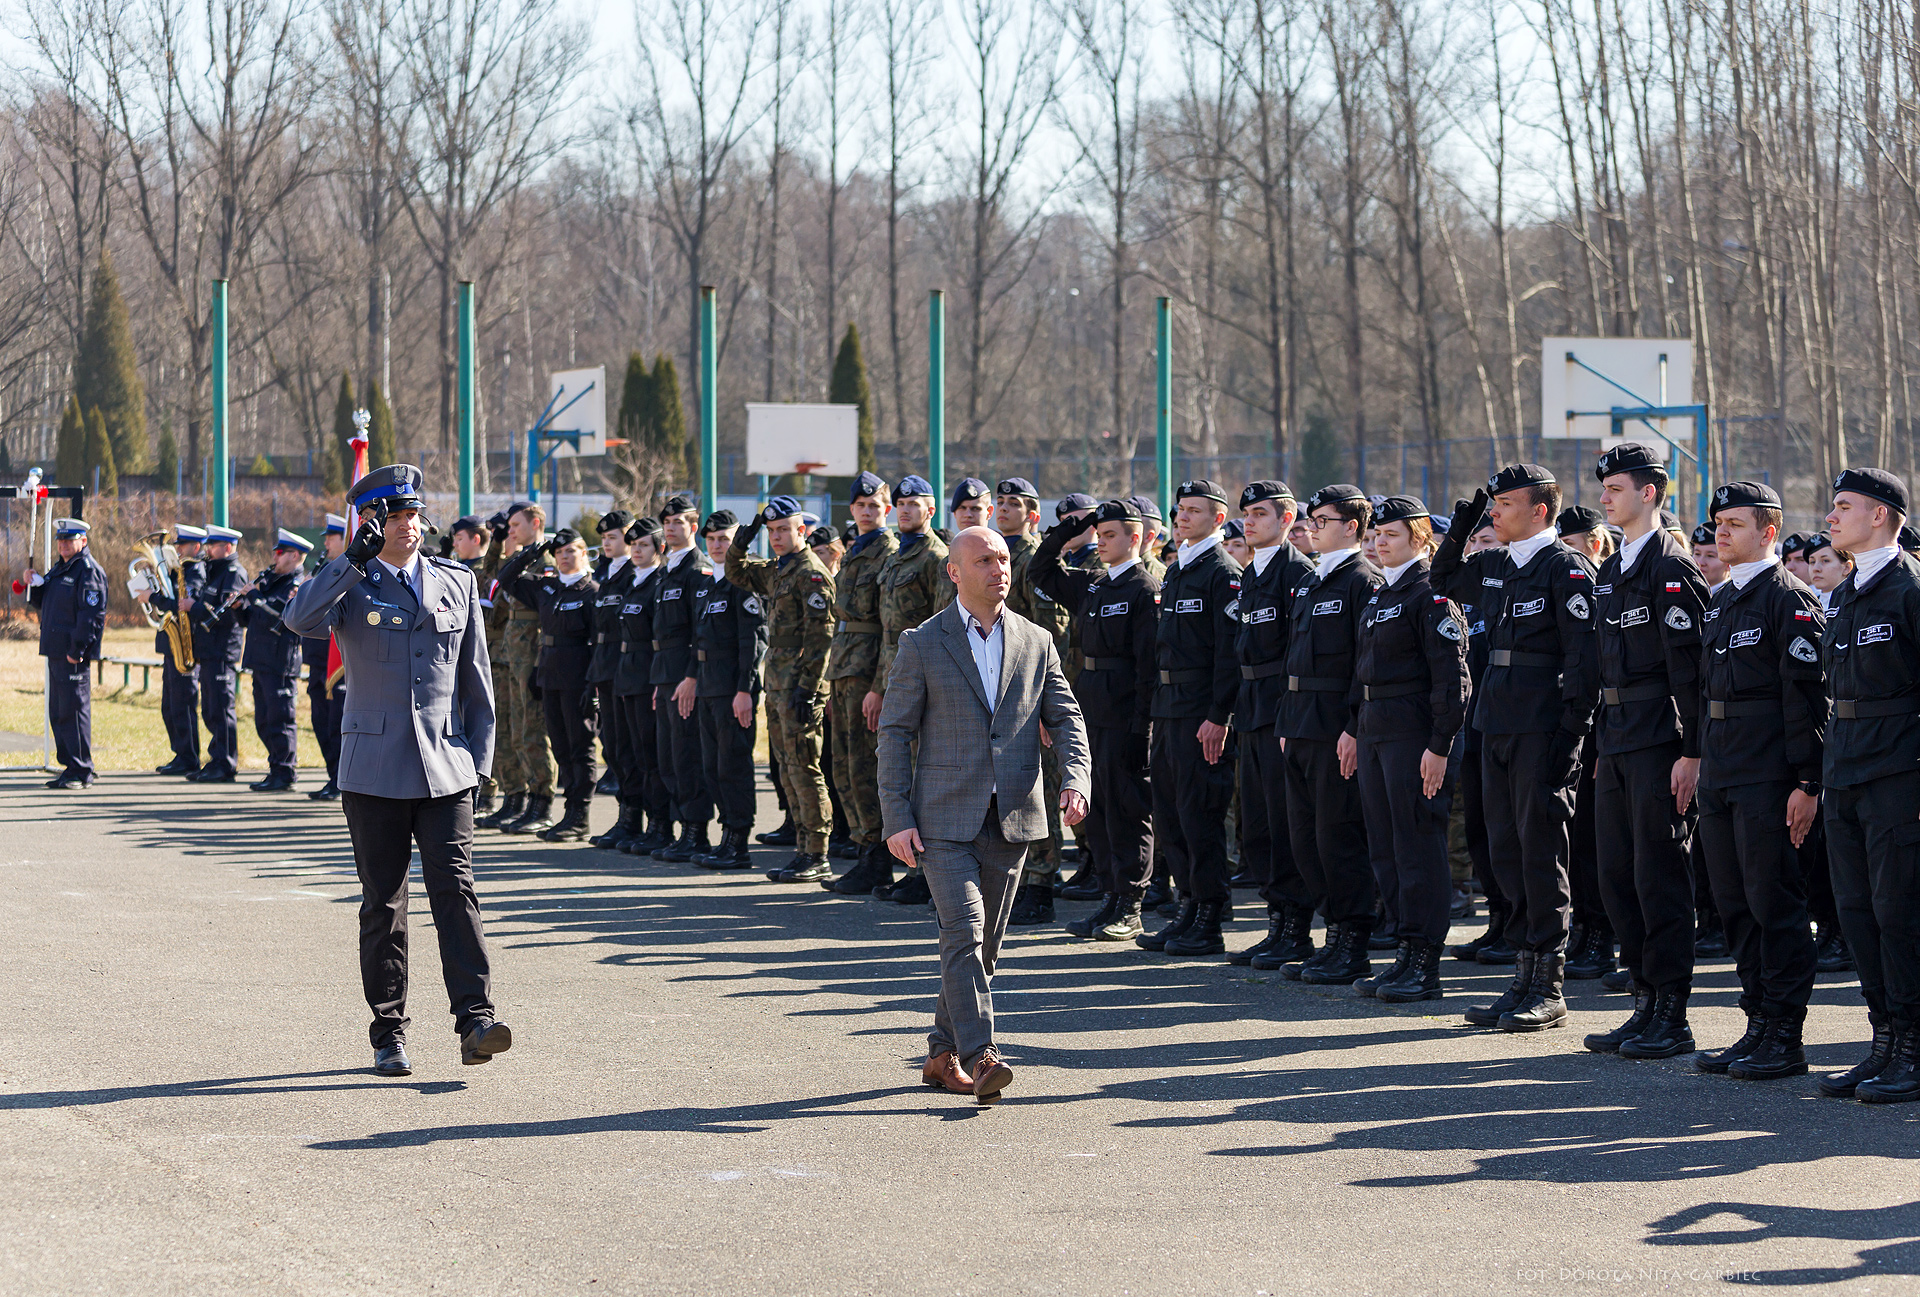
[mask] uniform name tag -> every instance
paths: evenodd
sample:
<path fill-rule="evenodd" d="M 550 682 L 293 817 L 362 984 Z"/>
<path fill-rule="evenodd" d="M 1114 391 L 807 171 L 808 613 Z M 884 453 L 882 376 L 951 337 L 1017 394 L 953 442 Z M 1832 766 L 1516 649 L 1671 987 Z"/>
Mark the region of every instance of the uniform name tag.
<path fill-rule="evenodd" d="M 1125 615 L 1130 607 L 1127 603 L 1102 605 L 1101 616 L 1116 616 Z"/>
<path fill-rule="evenodd" d="M 1483 587 L 1502 588 L 1504 584 L 1503 580 L 1497 578 L 1487 577 L 1482 580 Z"/>
<path fill-rule="evenodd" d="M 1646 624 L 1650 619 L 1650 610 L 1644 606 L 1624 610 L 1619 624 L 1624 628 Z"/>
<path fill-rule="evenodd" d="M 708 603 L 705 611 L 709 614 L 724 612 L 727 607 L 727 600 L 719 600 Z"/>
<path fill-rule="evenodd" d="M 1522 617 L 1540 614 L 1544 611 L 1546 601 L 1544 597 L 1517 603 L 1512 607 L 1511 614 L 1515 617 Z"/>
<path fill-rule="evenodd" d="M 1704 615 L 1703 621 L 1711 621 L 1717 619 L 1721 610 L 1716 608 L 1707 611 Z"/>
<path fill-rule="evenodd" d="M 623 604 L 621 611 L 622 615 L 636 615 L 642 611 L 643 604 Z"/>
<path fill-rule="evenodd" d="M 1175 608 L 1176 613 L 1196 613 L 1203 610 L 1203 601 L 1199 599 L 1181 599 L 1176 601 Z"/>
<path fill-rule="evenodd" d="M 1594 592 L 1595 596 L 1608 594 L 1612 592 L 1613 587 L 1610 582 L 1609 584 L 1596 586 Z"/>
<path fill-rule="evenodd" d="M 1763 628 L 1751 628 L 1735 631 L 1730 638 L 1729 645 L 1734 648 L 1750 647 L 1760 642 L 1763 634 Z"/>
<path fill-rule="evenodd" d="M 678 587 L 670 587 L 661 593 L 662 600 L 668 600 L 680 598 L 683 592 L 682 588 Z"/>
<path fill-rule="evenodd" d="M 1315 603 L 1311 615 L 1315 616 L 1337 614 L 1342 610 L 1342 600 L 1336 599 Z"/>
<path fill-rule="evenodd" d="M 584 606 L 584 600 L 576 600 L 571 602 L 556 604 L 555 611 L 566 611 L 577 610 Z"/>
<path fill-rule="evenodd" d="M 1893 627 L 1889 624 L 1879 624 L 1861 628 L 1854 643 L 1858 646 L 1889 641 L 1893 640 Z"/>
<path fill-rule="evenodd" d="M 1277 609 L 1270 607 L 1262 607 L 1251 610 L 1246 617 L 1247 624 L 1252 625 L 1266 624 L 1275 621 L 1277 614 Z"/>
<path fill-rule="evenodd" d="M 1374 624 L 1398 618 L 1401 614 L 1404 605 L 1397 604 L 1376 611 L 1373 618 Z"/>

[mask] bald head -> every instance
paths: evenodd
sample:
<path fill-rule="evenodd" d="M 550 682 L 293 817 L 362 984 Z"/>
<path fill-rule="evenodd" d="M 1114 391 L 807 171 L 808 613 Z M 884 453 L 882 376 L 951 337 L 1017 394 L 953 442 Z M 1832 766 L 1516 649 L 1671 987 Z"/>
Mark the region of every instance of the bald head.
<path fill-rule="evenodd" d="M 957 533 L 949 554 L 948 571 L 957 588 L 960 602 L 981 621 L 990 622 L 997 618 L 1010 588 L 1010 553 L 1002 535 L 990 528 L 976 525 Z"/>

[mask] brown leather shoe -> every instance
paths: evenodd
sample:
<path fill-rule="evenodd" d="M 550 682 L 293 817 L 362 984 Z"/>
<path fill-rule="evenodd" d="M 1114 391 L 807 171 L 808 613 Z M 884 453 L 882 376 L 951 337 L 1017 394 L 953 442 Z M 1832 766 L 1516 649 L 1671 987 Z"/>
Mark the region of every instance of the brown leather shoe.
<path fill-rule="evenodd" d="M 961 1067 L 955 1054 L 950 1050 L 928 1056 L 923 1066 L 923 1081 L 926 1085 L 959 1094 L 974 1094 L 974 1079 Z"/>
<path fill-rule="evenodd" d="M 988 1105 L 998 1102 L 1002 1091 L 1010 1084 L 1013 1077 L 1012 1069 L 1003 1061 L 994 1047 L 989 1046 L 976 1056 L 972 1092 L 980 1105 Z"/>

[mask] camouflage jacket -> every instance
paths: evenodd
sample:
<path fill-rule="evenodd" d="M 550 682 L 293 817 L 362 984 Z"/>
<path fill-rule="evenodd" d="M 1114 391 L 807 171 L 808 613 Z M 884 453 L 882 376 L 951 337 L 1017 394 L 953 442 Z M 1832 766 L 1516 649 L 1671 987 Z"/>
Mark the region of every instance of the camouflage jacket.
<path fill-rule="evenodd" d="M 945 572 L 949 547 L 929 530 L 919 541 L 900 549 L 886 559 L 878 579 L 880 590 L 879 605 L 883 640 L 873 679 L 873 691 L 883 694 L 901 633 L 918 626 L 952 602 L 957 590 Z"/>
<path fill-rule="evenodd" d="M 874 676 L 882 647 L 879 576 L 887 559 L 898 550 L 898 540 L 891 531 L 882 528 L 855 542 L 843 559 L 835 579 L 835 609 L 838 619 L 834 634 L 827 673 L 828 681 L 848 678 L 869 679 Z"/>
<path fill-rule="evenodd" d="M 760 558 L 748 553 L 737 537 L 726 556 L 725 575 L 728 583 L 758 596 L 765 611 L 769 636 L 765 670 L 765 687 L 770 691 L 802 689 L 810 693 L 821 693 L 830 644 L 833 638 L 835 581 L 809 547 L 780 559 Z"/>

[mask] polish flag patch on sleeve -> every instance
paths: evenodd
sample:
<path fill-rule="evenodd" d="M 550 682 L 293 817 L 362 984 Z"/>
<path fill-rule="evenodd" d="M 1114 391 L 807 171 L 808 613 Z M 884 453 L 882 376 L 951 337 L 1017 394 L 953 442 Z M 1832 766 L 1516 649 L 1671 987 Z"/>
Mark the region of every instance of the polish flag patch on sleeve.
<path fill-rule="evenodd" d="M 1582 569 L 1576 566 L 1575 568 L 1569 570 L 1567 574 L 1571 579 L 1586 579 L 1587 573 Z"/>
<path fill-rule="evenodd" d="M 1813 614 L 1812 610 L 1806 609 L 1795 609 L 1793 615 L 1796 620 L 1804 620 L 1809 621 L 1813 619 Z"/>
<path fill-rule="evenodd" d="M 1675 581 L 1665 583 L 1665 587 L 1668 592 L 1680 592 L 1683 588 L 1683 583 Z"/>

